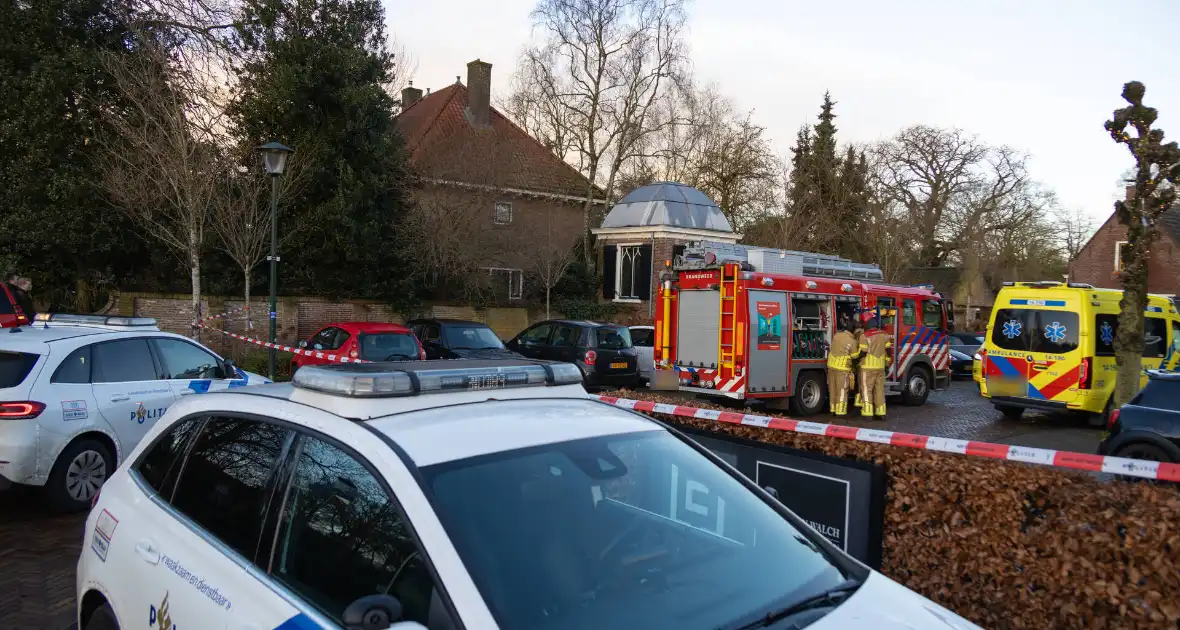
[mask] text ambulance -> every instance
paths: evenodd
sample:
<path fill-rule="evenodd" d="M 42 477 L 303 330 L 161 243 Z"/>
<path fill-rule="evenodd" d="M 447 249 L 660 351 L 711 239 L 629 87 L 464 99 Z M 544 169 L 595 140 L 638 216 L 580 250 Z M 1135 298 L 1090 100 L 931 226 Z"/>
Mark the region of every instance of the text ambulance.
<path fill-rule="evenodd" d="M 882 283 L 879 268 L 831 256 L 708 242 L 691 243 L 662 276 L 657 301 L 654 357 L 657 371 L 674 371 L 680 390 L 739 400 L 760 399 L 775 409 L 790 406 L 797 415 L 812 415 L 824 407 L 826 396 L 825 366 L 828 348 L 840 320 L 856 321 L 857 312 L 872 311 L 879 317 L 884 330 L 894 338 L 894 358 L 886 374 L 886 394 L 900 394 L 907 405 L 923 405 L 931 389 L 945 389 L 950 384 L 948 332 L 953 328 L 953 305 L 929 287 L 903 287 Z"/>

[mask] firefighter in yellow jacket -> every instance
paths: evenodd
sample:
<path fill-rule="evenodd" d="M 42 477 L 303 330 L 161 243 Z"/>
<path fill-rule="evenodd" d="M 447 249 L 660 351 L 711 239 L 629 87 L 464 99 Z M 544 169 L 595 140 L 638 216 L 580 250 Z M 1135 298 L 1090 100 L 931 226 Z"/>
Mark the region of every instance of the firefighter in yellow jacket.
<path fill-rule="evenodd" d="M 834 336 L 829 351 L 827 362 L 828 387 L 830 410 L 834 415 L 843 416 L 847 414 L 848 401 L 852 378 L 852 361 L 859 353 L 858 345 L 853 335 L 849 330 L 850 325 L 842 321 L 839 329 Z"/>
<path fill-rule="evenodd" d="M 888 334 L 880 329 L 878 320 L 870 313 L 865 313 L 866 329 L 859 346 L 859 351 L 863 355 L 860 361 L 861 413 L 863 417 L 885 416 L 886 406 L 884 393 L 885 379 L 885 371 L 891 361 L 892 342 Z"/>

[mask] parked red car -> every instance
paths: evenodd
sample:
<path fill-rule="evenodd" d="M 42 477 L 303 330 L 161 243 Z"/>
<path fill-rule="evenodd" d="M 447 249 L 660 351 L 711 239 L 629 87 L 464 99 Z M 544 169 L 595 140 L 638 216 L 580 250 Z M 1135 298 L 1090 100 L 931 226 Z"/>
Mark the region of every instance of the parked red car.
<path fill-rule="evenodd" d="M 9 328 L 30 324 L 30 315 L 23 310 L 10 289 L 8 283 L 0 282 L 0 328 Z"/>
<path fill-rule="evenodd" d="M 338 322 L 329 324 L 314 334 L 308 340 L 298 343 L 301 348 L 322 352 L 322 358 L 314 355 L 297 354 L 291 358 L 291 369 L 292 375 L 300 366 L 317 365 L 337 363 L 335 359 L 328 359 L 329 355 L 369 361 L 400 361 L 426 359 L 425 353 L 419 341 L 407 327 L 395 324 L 372 322 Z"/>

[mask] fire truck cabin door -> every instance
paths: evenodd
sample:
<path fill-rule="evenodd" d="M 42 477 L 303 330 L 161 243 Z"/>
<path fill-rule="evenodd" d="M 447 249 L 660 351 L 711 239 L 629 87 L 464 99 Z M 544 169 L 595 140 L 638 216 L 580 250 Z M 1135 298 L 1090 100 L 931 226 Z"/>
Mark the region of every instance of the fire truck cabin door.
<path fill-rule="evenodd" d="M 787 365 L 788 347 L 791 342 L 790 331 L 790 315 L 787 304 L 786 293 L 765 291 L 748 291 L 749 301 L 749 323 L 746 384 L 748 394 L 775 391 L 788 391 L 788 374 Z"/>

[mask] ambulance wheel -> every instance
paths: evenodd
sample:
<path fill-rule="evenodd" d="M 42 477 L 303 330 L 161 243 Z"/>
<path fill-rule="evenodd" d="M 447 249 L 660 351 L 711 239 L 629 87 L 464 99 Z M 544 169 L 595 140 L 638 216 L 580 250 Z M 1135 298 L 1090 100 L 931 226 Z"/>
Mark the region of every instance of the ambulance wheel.
<path fill-rule="evenodd" d="M 1016 421 L 1020 420 L 1024 412 L 1024 408 L 1018 407 L 996 405 L 995 407 L 1003 416 L 1005 420 Z"/>
<path fill-rule="evenodd" d="M 931 388 L 931 376 L 928 370 L 922 366 L 916 366 L 910 370 L 905 383 L 902 389 L 901 396 L 903 404 L 907 406 L 919 406 L 925 403 L 929 395 Z"/>
<path fill-rule="evenodd" d="M 791 398 L 791 406 L 793 413 L 799 416 L 810 416 L 820 412 L 823 408 L 826 397 L 826 388 L 823 378 L 815 372 L 803 372 L 796 383 L 795 393 Z"/>
<path fill-rule="evenodd" d="M 85 624 L 83 630 L 119 630 L 119 625 L 112 609 L 109 604 L 105 603 L 95 610 Z"/>
<path fill-rule="evenodd" d="M 1102 413 L 1098 414 L 1088 414 L 1087 425 L 1092 428 L 1104 428 L 1108 425 L 1110 417 L 1114 409 L 1113 395 L 1107 402 Z"/>

